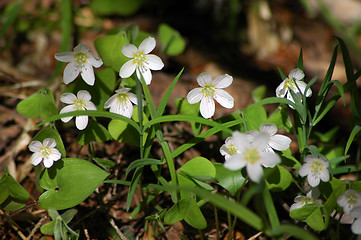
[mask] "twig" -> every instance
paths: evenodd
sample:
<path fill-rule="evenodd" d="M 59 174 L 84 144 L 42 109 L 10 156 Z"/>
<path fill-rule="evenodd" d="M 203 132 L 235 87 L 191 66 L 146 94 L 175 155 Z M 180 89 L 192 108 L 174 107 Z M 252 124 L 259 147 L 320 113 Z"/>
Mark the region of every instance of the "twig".
<path fill-rule="evenodd" d="M 36 231 L 41 227 L 42 223 L 49 217 L 46 215 L 42 217 L 32 230 L 27 238 L 28 239 L 32 239 L 33 235 L 37 232 Z"/>
<path fill-rule="evenodd" d="M 264 233 L 262 232 L 260 232 L 256 234 L 248 239 L 249 240 L 254 240 L 255 239 L 262 234 Z"/>
<path fill-rule="evenodd" d="M 109 221 L 112 226 L 116 231 L 118 235 L 119 235 L 122 240 L 129 240 L 121 231 L 117 226 L 114 221 L 113 219 L 109 219 L 111 220 Z"/>
<path fill-rule="evenodd" d="M 17 233 L 20 237 L 20 238 L 24 240 L 28 240 L 25 235 L 21 232 L 18 226 L 14 220 L 10 218 L 7 214 L 0 209 L 0 215 L 6 216 L 5 217 L 8 221 L 8 222 L 11 226 Z"/>

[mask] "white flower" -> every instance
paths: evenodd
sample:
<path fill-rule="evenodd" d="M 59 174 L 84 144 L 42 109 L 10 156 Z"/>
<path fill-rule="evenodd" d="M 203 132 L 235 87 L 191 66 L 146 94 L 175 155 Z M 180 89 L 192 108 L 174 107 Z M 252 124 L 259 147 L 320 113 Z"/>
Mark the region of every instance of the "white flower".
<path fill-rule="evenodd" d="M 345 193 L 340 196 L 337 200 L 337 204 L 343 208 L 343 210 L 346 214 L 350 214 L 351 210 L 355 207 L 357 206 L 361 206 L 361 193 L 351 189 L 349 189 L 345 191 Z"/>
<path fill-rule="evenodd" d="M 228 160 L 224 162 L 224 167 L 231 170 L 237 170 L 246 167 L 247 173 L 250 179 L 255 182 L 260 182 L 263 175 L 263 170 L 262 166 L 267 167 L 273 167 L 282 161 L 276 153 L 272 152 L 264 152 L 265 145 L 256 141 L 250 142 L 246 134 L 237 131 L 232 134 L 232 140 L 234 145 L 239 151 L 239 153 L 236 153 L 230 156 Z"/>
<path fill-rule="evenodd" d="M 350 215 L 355 218 L 355 220 L 352 224 L 351 229 L 354 234 L 361 234 L 361 206 L 357 206 L 351 210 Z"/>
<path fill-rule="evenodd" d="M 80 72 L 84 81 L 89 85 L 93 86 L 95 81 L 94 71 L 93 70 L 93 66 L 96 68 L 100 67 L 104 62 L 99 58 L 94 57 L 89 51 L 88 47 L 82 43 L 81 43 L 73 49 L 75 50 L 71 52 L 67 52 L 59 53 L 55 54 L 55 58 L 59 61 L 64 62 L 70 62 L 66 67 L 65 66 L 63 79 L 65 84 L 68 84 L 74 80 L 75 80 Z"/>
<path fill-rule="evenodd" d="M 299 176 L 303 177 L 307 175 L 307 180 L 309 184 L 311 187 L 315 187 L 319 185 L 321 179 L 324 183 L 325 182 L 329 181 L 330 177 L 329 170 L 328 171 L 329 162 L 327 159 L 311 155 L 307 155 L 304 160 L 304 164 L 300 167 L 299 172 Z"/>
<path fill-rule="evenodd" d="M 70 104 L 71 105 L 65 106 L 62 110 L 61 108 L 60 114 L 65 113 L 76 111 L 91 110 L 96 110 L 96 108 L 94 104 L 89 100 L 91 100 L 91 96 L 89 92 L 85 90 L 81 90 L 77 93 L 77 97 L 72 93 L 65 93 L 60 96 L 60 101 L 66 104 Z M 75 120 L 75 124 L 78 129 L 81 130 L 85 129 L 88 123 L 88 117 L 87 115 L 84 115 L 80 116 L 76 116 Z M 68 117 L 65 117 L 60 119 L 64 122 L 69 122 L 72 118 L 72 116 Z"/>
<path fill-rule="evenodd" d="M 43 160 L 44 165 L 46 168 L 50 168 L 53 164 L 54 161 L 58 161 L 61 157 L 61 154 L 58 149 L 54 148 L 56 147 L 56 141 L 52 138 L 45 138 L 42 143 L 40 141 L 36 140 L 30 142 L 29 147 L 30 152 L 34 152 L 30 160 L 32 164 L 36 166 Z"/>
<path fill-rule="evenodd" d="M 304 206 L 308 204 L 313 204 L 318 197 L 319 197 L 320 193 L 318 189 L 317 188 L 313 188 L 305 195 L 307 196 L 299 195 L 301 196 L 296 196 L 294 200 L 295 203 L 292 204 L 290 208 L 290 211 L 292 211 L 296 209 L 302 208 Z"/>
<path fill-rule="evenodd" d="M 142 75 L 146 84 L 149 85 L 152 79 L 152 75 L 150 70 L 158 70 L 163 69 L 164 65 L 161 59 L 157 56 L 153 54 L 148 54 L 156 47 L 156 42 L 154 38 L 148 37 L 142 41 L 138 48 L 132 44 L 127 44 L 123 46 L 121 52 L 127 57 L 131 59 L 122 66 L 119 72 L 120 77 L 125 78 L 129 77 L 136 71 L 137 76 L 140 81 Z"/>
<path fill-rule="evenodd" d="M 227 160 L 233 155 L 237 153 L 239 153 L 239 151 L 234 145 L 232 139 L 232 137 L 228 137 L 225 141 L 225 142 L 226 143 L 221 146 L 220 151 L 221 155 L 225 157 L 225 160 Z"/>
<path fill-rule="evenodd" d="M 301 69 L 297 68 L 291 71 L 286 79 L 277 87 L 276 92 L 276 96 L 282 98 L 286 96 L 286 98 L 292 102 L 295 102 L 290 92 L 291 89 L 299 98 L 302 102 L 302 98 L 301 94 L 305 94 L 305 95 L 307 97 L 311 96 L 312 92 L 313 91 L 309 88 L 306 93 L 305 92 L 305 90 L 307 85 L 304 81 L 300 81 L 304 78 L 305 75 Z M 289 107 L 293 108 L 292 106 Z"/>
<path fill-rule="evenodd" d="M 104 108 L 110 108 L 110 112 L 125 116 L 126 117 L 130 119 L 133 113 L 133 107 L 132 103 L 136 104 L 138 103 L 136 95 L 130 92 L 130 88 L 125 88 L 117 90 L 116 89 L 116 94 L 115 94 L 108 99 L 104 105 Z"/>
<path fill-rule="evenodd" d="M 200 101 L 200 111 L 201 115 L 205 118 L 211 118 L 214 114 L 215 110 L 215 106 L 214 99 L 221 105 L 226 108 L 233 108 L 234 104 L 234 100 L 232 96 L 223 89 L 229 86 L 233 82 L 233 78 L 230 75 L 226 74 L 219 76 L 212 80 L 212 76 L 208 73 L 201 73 L 197 78 L 197 82 L 202 87 L 198 87 L 190 91 L 187 96 L 187 99 L 190 104 L 194 104 Z"/>
<path fill-rule="evenodd" d="M 291 141 L 292 140 L 288 137 L 280 134 L 276 134 L 277 132 L 277 127 L 275 124 L 271 123 L 265 123 L 267 124 L 262 124 L 260 127 L 260 131 L 253 130 L 248 132 L 247 133 L 251 142 L 257 139 L 259 139 L 259 141 L 263 141 L 262 140 L 266 141 L 266 147 L 264 151 L 273 152 L 273 149 L 279 151 L 283 151 L 288 149 L 290 145 Z"/>

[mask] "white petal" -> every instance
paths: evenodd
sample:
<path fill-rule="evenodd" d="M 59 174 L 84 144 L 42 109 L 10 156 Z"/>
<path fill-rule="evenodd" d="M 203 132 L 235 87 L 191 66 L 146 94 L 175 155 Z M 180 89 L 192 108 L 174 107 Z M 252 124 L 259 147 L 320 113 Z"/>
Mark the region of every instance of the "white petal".
<path fill-rule="evenodd" d="M 35 140 L 31 142 L 30 143 L 28 147 L 31 152 L 39 152 L 41 147 L 43 147 L 43 145 L 40 141 L 36 140 Z"/>
<path fill-rule="evenodd" d="M 215 104 L 213 99 L 209 97 L 205 97 L 201 99 L 200 108 L 200 112 L 203 117 L 207 119 L 212 117 L 214 115 L 215 109 Z"/>
<path fill-rule="evenodd" d="M 263 169 L 261 165 L 257 164 L 247 164 L 246 168 L 247 170 L 248 177 L 254 182 L 259 183 L 262 178 L 263 174 Z"/>
<path fill-rule="evenodd" d="M 277 134 L 273 136 L 270 139 L 269 145 L 274 149 L 279 151 L 283 151 L 288 149 L 292 140 L 288 137 L 283 135 Z"/>
<path fill-rule="evenodd" d="M 84 43 L 80 43 L 74 48 L 74 52 L 79 53 L 77 52 L 81 52 L 85 54 L 88 54 L 89 50 L 89 49 Z"/>
<path fill-rule="evenodd" d="M 187 100 L 190 104 L 194 104 L 198 102 L 203 98 L 202 89 L 203 88 L 196 88 L 192 90 L 187 94 Z"/>
<path fill-rule="evenodd" d="M 95 81 L 94 71 L 92 65 L 88 63 L 86 63 L 82 68 L 81 75 L 83 79 L 88 85 L 93 86 Z"/>
<path fill-rule="evenodd" d="M 265 167 L 273 167 L 280 163 L 281 163 L 281 159 L 278 154 L 271 152 L 261 152 L 260 161 L 261 164 Z"/>
<path fill-rule="evenodd" d="M 234 100 L 232 96 L 229 93 L 222 89 L 215 89 L 215 94 L 214 99 L 222 106 L 226 108 L 233 108 L 234 106 Z"/>
<path fill-rule="evenodd" d="M 303 95 L 305 92 L 305 88 L 306 90 L 307 84 L 305 82 L 301 81 L 295 81 L 296 84 L 300 90 L 300 91 Z M 312 95 L 312 90 L 309 88 L 306 93 L 305 96 L 308 97 Z"/>
<path fill-rule="evenodd" d="M 357 206 L 351 211 L 350 215 L 355 218 L 361 218 L 361 206 Z"/>
<path fill-rule="evenodd" d="M 229 86 L 230 86 L 233 81 L 233 77 L 227 74 L 226 74 L 219 76 L 215 78 L 212 82 L 214 84 L 215 88 L 225 88 Z"/>
<path fill-rule="evenodd" d="M 211 74 L 210 74 L 206 72 L 203 72 L 205 73 L 201 73 L 197 78 L 197 81 L 199 85 L 203 87 L 205 85 L 211 83 L 212 79 L 212 78 Z"/>
<path fill-rule="evenodd" d="M 88 116 L 77 116 L 75 119 L 75 124 L 77 128 L 77 129 L 81 130 L 85 129 L 88 123 Z"/>
<path fill-rule="evenodd" d="M 227 144 L 223 144 L 220 148 L 220 153 L 222 156 L 226 156 L 229 155 L 227 156 L 231 155 L 228 153 L 228 149 L 226 145 Z"/>
<path fill-rule="evenodd" d="M 131 76 L 135 71 L 136 70 L 136 66 L 137 66 L 135 62 L 134 64 L 134 60 L 130 60 L 124 64 L 121 68 L 119 72 L 119 76 L 122 78 L 127 78 Z"/>
<path fill-rule="evenodd" d="M 105 109 L 106 107 L 106 109 L 111 107 L 114 103 L 114 100 L 115 102 L 118 94 L 115 94 L 113 95 L 105 102 L 104 107 Z"/>
<path fill-rule="evenodd" d="M 61 114 L 64 113 L 76 111 L 75 110 L 73 105 L 69 105 L 67 106 L 66 106 L 62 109 L 61 109 L 59 113 Z M 62 121 L 66 123 L 70 121 L 73 117 L 71 116 L 67 117 L 65 117 L 61 118 Z"/>
<path fill-rule="evenodd" d="M 39 152 L 35 152 L 31 157 L 30 160 L 31 164 L 32 164 L 36 166 L 41 162 L 43 158 L 42 157 Z"/>
<path fill-rule="evenodd" d="M 123 54 L 123 55 L 129 58 L 134 58 L 134 56 L 138 51 L 137 47 L 132 44 L 126 44 L 124 45 L 123 46 L 121 51 Z"/>
<path fill-rule="evenodd" d="M 307 179 L 308 182 L 311 187 L 315 187 L 319 185 L 320 181 L 320 180 L 321 179 L 316 176 L 312 174 L 308 174 Z"/>
<path fill-rule="evenodd" d="M 301 203 L 303 202 L 297 202 L 293 204 L 292 204 L 290 208 L 290 211 L 292 211 L 296 209 L 297 209 L 301 208 L 305 205 Z"/>
<path fill-rule="evenodd" d="M 242 133 L 238 131 L 234 131 L 232 135 L 232 139 L 233 143 L 238 150 L 242 153 L 244 153 L 250 146 L 250 142 L 246 134 Z"/>
<path fill-rule="evenodd" d="M 164 63 L 162 62 L 161 58 L 157 56 L 152 54 L 149 54 L 145 56 L 147 61 L 148 61 L 148 67 L 152 70 L 160 70 L 164 67 Z"/>
<path fill-rule="evenodd" d="M 320 172 L 319 174 L 319 178 L 324 182 L 328 182 L 330 180 L 330 176 L 328 171 L 326 168 L 325 170 Z"/>
<path fill-rule="evenodd" d="M 69 62 L 73 60 L 74 56 L 73 52 L 61 52 L 63 53 L 58 53 L 54 55 L 55 59 L 61 62 Z"/>
<path fill-rule="evenodd" d="M 48 158 L 45 158 L 43 162 L 43 163 L 46 168 L 50 168 L 53 164 L 53 160 Z"/>
<path fill-rule="evenodd" d="M 123 114 L 122 115 L 128 118 L 132 118 L 131 117 L 133 113 L 133 106 L 130 101 L 126 101 L 124 105 L 123 106 L 123 112 L 122 110 Z"/>
<path fill-rule="evenodd" d="M 79 99 L 81 99 L 86 102 L 91 100 L 91 96 L 89 92 L 85 90 L 80 90 L 79 92 L 78 90 L 77 97 Z"/>
<path fill-rule="evenodd" d="M 56 143 L 55 139 L 51 138 L 46 138 L 45 140 L 44 138 L 43 145 L 44 146 L 48 146 L 50 148 L 55 148 L 57 143 Z"/>
<path fill-rule="evenodd" d="M 361 217 L 357 218 L 352 224 L 351 229 L 354 234 L 359 234 L 357 235 L 361 234 Z"/>
<path fill-rule="evenodd" d="M 147 54 L 149 53 L 155 48 L 156 44 L 156 42 L 154 38 L 150 37 L 149 37 L 145 39 L 144 39 L 141 44 L 140 44 L 138 48 L 139 52 L 144 52 L 142 53 Z"/>
<path fill-rule="evenodd" d="M 94 57 L 93 55 L 89 53 L 88 55 L 88 59 L 87 60 L 90 64 L 96 68 L 99 68 L 103 63 L 102 59 Z"/>
<path fill-rule="evenodd" d="M 288 91 L 289 90 L 285 88 L 285 81 L 282 81 L 280 85 L 277 87 L 276 92 L 276 96 L 280 98 L 283 98 L 286 94 Z"/>
<path fill-rule="evenodd" d="M 303 177 L 309 174 L 310 171 L 309 166 L 308 164 L 303 164 L 300 168 L 298 172 L 301 177 Z"/>
<path fill-rule="evenodd" d="M 147 85 L 149 85 L 150 84 L 152 79 L 152 75 L 150 69 L 148 68 L 144 68 L 142 72 L 141 70 L 141 73 L 146 84 Z"/>
<path fill-rule="evenodd" d="M 240 154 L 234 154 L 224 163 L 224 167 L 230 170 L 235 171 L 240 169 L 247 165 L 246 164 L 246 160 L 245 162 L 244 160 Z"/>
<path fill-rule="evenodd" d="M 266 124 L 262 124 L 260 127 L 260 132 L 264 132 L 269 134 L 271 136 L 275 134 L 276 134 L 277 130 L 278 130 L 276 125 L 272 123 L 264 123 Z"/>
<path fill-rule="evenodd" d="M 71 62 L 65 67 L 63 76 L 63 80 L 65 84 L 68 84 L 76 79 L 79 74 L 80 70 L 75 64 L 76 63 Z"/>
<path fill-rule="evenodd" d="M 128 94 L 129 98 L 130 101 L 135 104 L 138 104 L 138 100 L 136 95 L 133 93 L 129 92 Z"/>
<path fill-rule="evenodd" d="M 97 110 L 96 106 L 91 102 L 89 101 L 87 102 L 86 103 L 86 110 Z"/>
<path fill-rule="evenodd" d="M 73 104 L 76 99 L 77 101 L 77 97 L 72 93 L 63 93 L 60 97 L 60 101 L 66 104 Z"/>
<path fill-rule="evenodd" d="M 294 69 L 289 73 L 288 78 L 293 78 L 295 80 L 299 80 L 303 79 L 305 75 L 304 73 L 301 69 L 297 68 L 295 69 Z"/>

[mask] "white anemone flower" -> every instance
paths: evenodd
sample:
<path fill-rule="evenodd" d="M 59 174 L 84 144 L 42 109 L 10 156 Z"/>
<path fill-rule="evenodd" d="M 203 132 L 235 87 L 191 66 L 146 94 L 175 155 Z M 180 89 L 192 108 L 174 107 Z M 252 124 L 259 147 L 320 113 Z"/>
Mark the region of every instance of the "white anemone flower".
<path fill-rule="evenodd" d="M 344 213 L 349 214 L 353 208 L 357 206 L 361 206 L 361 193 L 351 189 L 349 189 L 345 191 L 345 193 L 340 196 L 337 200 L 337 204 L 343 208 Z"/>
<path fill-rule="evenodd" d="M 35 166 L 39 165 L 43 160 L 43 163 L 46 168 L 50 168 L 53 164 L 54 161 L 57 161 L 61 158 L 61 154 L 58 149 L 54 148 L 56 147 L 56 141 L 52 138 L 46 138 L 41 142 L 37 140 L 32 141 L 29 145 L 29 150 L 34 153 L 33 154 L 30 159 L 30 162 Z"/>
<path fill-rule="evenodd" d="M 124 88 L 122 89 L 116 90 L 116 94 L 112 95 L 104 104 L 104 108 L 110 108 L 110 112 L 118 114 L 124 116 L 130 119 L 133 113 L 133 104 L 138 104 L 137 97 L 134 93 L 129 92 L 131 88 Z"/>
<path fill-rule="evenodd" d="M 78 111 L 92 110 L 96 110 L 96 108 L 94 104 L 89 100 L 91 100 L 91 96 L 89 92 L 85 90 L 79 90 L 76 96 L 72 93 L 65 93 L 60 96 L 60 101 L 68 105 L 61 109 L 60 114 L 69 112 Z M 77 129 L 82 130 L 86 128 L 88 124 L 88 116 L 86 115 L 82 115 L 80 116 L 76 116 L 75 119 L 75 124 L 77 128 Z M 65 117 L 60 119 L 64 122 L 68 122 L 73 118 L 71 115 L 70 117 Z"/>
<path fill-rule="evenodd" d="M 225 141 L 225 144 L 222 145 L 220 149 L 220 151 L 221 155 L 225 157 L 225 160 L 227 160 L 233 155 L 240 152 L 239 151 L 234 145 L 233 142 L 232 137 L 228 137 Z"/>
<path fill-rule="evenodd" d="M 292 102 L 295 102 L 290 92 L 291 89 L 299 98 L 301 102 L 302 100 L 302 94 L 305 94 L 305 96 L 308 97 L 312 95 L 312 90 L 309 88 L 306 92 L 305 91 L 307 84 L 303 81 L 301 81 L 305 76 L 304 72 L 301 69 L 297 68 L 291 71 L 286 79 L 277 87 L 276 92 L 276 96 L 280 98 L 282 98 L 286 96 L 286 98 Z M 291 105 L 290 108 L 294 109 Z"/>
<path fill-rule="evenodd" d="M 320 194 L 319 190 L 317 188 L 313 188 L 305 195 L 307 196 L 302 195 L 296 196 L 293 203 L 290 208 L 290 211 L 301 208 L 306 205 L 311 204 L 313 204 L 319 196 Z"/>
<path fill-rule="evenodd" d="M 119 74 L 121 78 L 128 78 L 136 71 L 137 76 L 140 81 L 142 75 L 145 82 L 148 86 L 150 84 L 152 79 L 152 75 L 150 70 L 160 70 L 165 66 L 161 59 L 157 56 L 153 54 L 148 54 L 156 47 L 156 42 L 154 38 L 148 37 L 142 41 L 138 48 L 132 44 L 127 44 L 123 46 L 121 52 L 127 57 L 132 59 L 128 61 L 120 68 Z"/>
<path fill-rule="evenodd" d="M 351 210 L 350 215 L 355 218 L 355 219 L 351 226 L 351 229 L 354 234 L 360 235 L 361 233 L 361 206 L 357 206 Z"/>
<path fill-rule="evenodd" d="M 330 164 L 328 160 L 324 158 L 316 156 L 311 155 L 307 155 L 304 160 L 304 164 L 300 167 L 299 171 L 299 175 L 302 177 L 307 176 L 307 180 L 309 184 L 311 187 L 315 187 L 319 185 L 321 179 L 323 182 L 327 182 L 330 180 L 330 176 L 328 168 L 329 164 Z"/>
<path fill-rule="evenodd" d="M 234 100 L 232 96 L 223 89 L 229 86 L 233 81 L 233 77 L 227 74 L 219 76 L 212 80 L 211 74 L 205 72 L 200 74 L 197 78 L 197 82 L 202 87 L 198 87 L 190 91 L 187 96 L 187 99 L 190 104 L 194 104 L 200 101 L 200 111 L 201 115 L 205 118 L 210 118 L 214 115 L 215 109 L 215 104 L 214 99 L 222 106 L 226 108 L 233 108 L 234 104 Z"/>
<path fill-rule="evenodd" d="M 262 124 L 260 127 L 260 131 L 252 130 L 253 131 L 248 131 L 247 134 L 248 135 L 251 142 L 259 138 L 264 139 L 266 142 L 266 147 L 263 151 L 273 152 L 273 149 L 279 151 L 283 151 L 288 149 L 290 145 L 291 141 L 292 140 L 288 137 L 280 134 L 276 134 L 278 129 L 276 125 L 272 123 L 265 123 L 267 124 Z"/>
<path fill-rule="evenodd" d="M 89 85 L 93 86 L 95 81 L 93 66 L 96 68 L 100 67 L 104 63 L 101 59 L 94 56 L 89 52 L 89 48 L 85 44 L 81 43 L 73 49 L 75 50 L 71 52 L 67 52 L 59 53 L 55 54 L 55 58 L 59 61 L 64 62 L 68 62 L 68 63 L 64 70 L 63 80 L 65 84 L 68 84 L 76 79 L 79 74 L 80 73 L 84 81 Z"/>
<path fill-rule="evenodd" d="M 259 141 L 250 142 L 246 134 L 237 131 L 233 133 L 232 138 L 234 146 L 240 151 L 230 156 L 230 158 L 223 164 L 227 169 L 235 171 L 240 169 L 246 166 L 247 174 L 251 180 L 258 183 L 261 179 L 263 175 L 263 170 L 262 166 L 269 168 L 269 167 L 273 167 L 280 163 L 281 161 L 280 157 L 276 153 L 272 152 L 266 152 L 262 150 L 265 148 L 264 141 L 257 142 Z"/>

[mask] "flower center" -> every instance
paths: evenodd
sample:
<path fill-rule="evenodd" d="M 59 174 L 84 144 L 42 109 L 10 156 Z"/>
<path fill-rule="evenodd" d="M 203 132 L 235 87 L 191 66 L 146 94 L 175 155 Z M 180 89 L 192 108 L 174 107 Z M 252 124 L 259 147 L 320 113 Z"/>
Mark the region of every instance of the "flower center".
<path fill-rule="evenodd" d="M 297 92 L 298 91 L 297 87 L 295 83 L 295 80 L 292 78 L 287 78 L 285 82 L 285 88 L 289 88 L 290 89 L 294 92 Z"/>
<path fill-rule="evenodd" d="M 87 59 L 88 58 L 86 54 L 81 52 L 79 52 L 75 54 L 74 57 L 75 61 L 77 64 L 82 65 L 86 63 Z"/>
<path fill-rule="evenodd" d="M 45 158 L 49 156 L 51 154 L 51 150 L 48 146 L 44 146 L 40 148 L 40 155 Z"/>
<path fill-rule="evenodd" d="M 79 111 L 80 110 L 85 110 L 86 106 L 85 102 L 83 102 L 85 101 L 81 99 L 78 99 L 74 100 L 74 105 L 73 103 L 75 110 Z"/>
<path fill-rule="evenodd" d="M 309 204 L 313 204 L 314 202 L 311 198 L 305 197 L 306 198 L 302 199 L 301 203 L 304 205 Z"/>
<path fill-rule="evenodd" d="M 323 167 L 322 163 L 318 161 L 314 161 L 311 165 L 311 168 L 312 172 L 317 173 L 322 171 Z"/>
<path fill-rule="evenodd" d="M 349 194 L 349 196 L 348 194 L 346 198 L 348 203 L 348 204 L 352 205 L 356 205 L 357 204 L 359 199 L 357 195 L 353 194 Z"/>
<path fill-rule="evenodd" d="M 203 86 L 202 91 L 202 92 L 205 96 L 206 97 L 213 97 L 215 93 L 215 86 L 212 84 L 207 84 Z"/>
<path fill-rule="evenodd" d="M 244 158 L 248 163 L 254 163 L 258 161 L 259 161 L 260 157 L 259 153 L 257 149 L 251 148 L 252 149 L 248 149 L 245 151 Z"/>
<path fill-rule="evenodd" d="M 233 155 L 237 153 L 237 149 L 232 143 L 231 146 L 230 144 L 228 148 L 227 146 L 227 150 L 230 155 Z"/>
<path fill-rule="evenodd" d="M 119 103 L 124 103 L 128 100 L 129 96 L 127 93 L 120 93 L 117 95 L 117 99 Z"/>
<path fill-rule="evenodd" d="M 145 56 L 143 52 L 138 52 L 134 54 L 134 63 L 135 63 L 139 66 L 141 66 L 145 64 L 143 63 L 147 63 Z"/>

